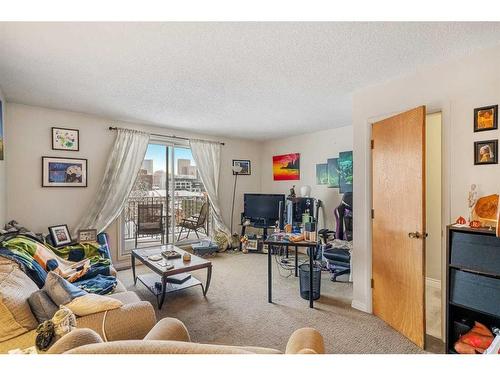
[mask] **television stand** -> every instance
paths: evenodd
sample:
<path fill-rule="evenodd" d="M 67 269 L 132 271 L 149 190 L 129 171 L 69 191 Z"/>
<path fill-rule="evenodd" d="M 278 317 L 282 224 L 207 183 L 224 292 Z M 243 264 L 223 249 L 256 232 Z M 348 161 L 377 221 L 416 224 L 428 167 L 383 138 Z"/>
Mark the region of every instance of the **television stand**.
<path fill-rule="evenodd" d="M 263 231 L 263 239 L 266 240 L 268 235 L 268 229 L 270 228 L 274 228 L 274 226 L 264 226 L 260 224 L 252 223 L 245 225 L 244 224 L 240 224 L 241 226 L 241 237 L 245 236 L 247 226 L 248 227 L 252 227 L 256 229 L 262 229 Z M 239 247 L 239 251 L 243 250 L 242 249 L 242 244 L 240 240 Z"/>

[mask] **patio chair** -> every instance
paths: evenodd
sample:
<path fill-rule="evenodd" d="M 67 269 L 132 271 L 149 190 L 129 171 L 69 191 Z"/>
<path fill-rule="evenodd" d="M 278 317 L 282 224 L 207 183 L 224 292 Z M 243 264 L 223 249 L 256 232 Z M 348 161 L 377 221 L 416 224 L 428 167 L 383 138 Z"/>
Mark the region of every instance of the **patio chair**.
<path fill-rule="evenodd" d="M 145 235 L 149 236 L 160 235 L 161 237 L 161 244 L 164 244 L 163 204 L 138 204 L 138 209 L 137 222 L 135 234 L 135 246 L 137 249 L 138 238 Z"/>
<path fill-rule="evenodd" d="M 205 202 L 201 207 L 200 211 L 198 215 L 194 215 L 188 218 L 184 218 L 178 225 L 181 229 L 179 233 L 177 241 L 179 241 L 182 233 L 187 228 L 187 234 L 185 238 L 188 238 L 192 229 L 194 231 L 198 239 L 200 238 L 198 231 L 204 230 L 203 231 L 207 236 L 206 226 L 208 215 L 208 202 Z"/>

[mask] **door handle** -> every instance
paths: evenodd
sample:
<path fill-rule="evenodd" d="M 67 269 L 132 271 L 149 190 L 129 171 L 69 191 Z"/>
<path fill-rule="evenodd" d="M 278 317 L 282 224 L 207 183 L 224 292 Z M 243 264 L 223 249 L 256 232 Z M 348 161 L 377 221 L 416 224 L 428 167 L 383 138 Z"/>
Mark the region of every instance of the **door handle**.
<path fill-rule="evenodd" d="M 415 239 L 424 238 L 428 237 L 428 233 L 423 233 L 423 234 L 416 231 L 417 232 L 412 232 L 408 233 L 408 237 L 412 239 Z"/>

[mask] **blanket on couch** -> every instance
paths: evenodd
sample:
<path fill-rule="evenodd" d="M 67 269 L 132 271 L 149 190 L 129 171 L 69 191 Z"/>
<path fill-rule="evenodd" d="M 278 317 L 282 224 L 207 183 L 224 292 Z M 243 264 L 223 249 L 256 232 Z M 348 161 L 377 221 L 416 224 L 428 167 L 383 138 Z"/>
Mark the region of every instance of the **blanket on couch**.
<path fill-rule="evenodd" d="M 43 287 L 48 271 L 54 271 L 70 282 L 74 283 L 83 289 L 96 294 L 106 294 L 112 292 L 117 283 L 115 277 L 110 275 L 110 267 L 111 263 L 109 259 L 101 256 L 102 252 L 98 244 L 88 243 L 56 248 L 28 236 L 20 234 L 0 242 L 0 255 L 18 263 L 23 271 L 36 283 L 39 288 Z"/>

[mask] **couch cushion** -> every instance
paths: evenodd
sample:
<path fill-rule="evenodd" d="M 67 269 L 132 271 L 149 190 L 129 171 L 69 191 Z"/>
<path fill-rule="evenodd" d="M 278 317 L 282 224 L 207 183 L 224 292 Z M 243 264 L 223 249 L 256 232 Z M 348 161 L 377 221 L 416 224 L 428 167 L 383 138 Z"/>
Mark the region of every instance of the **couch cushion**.
<path fill-rule="evenodd" d="M 17 264 L 4 258 L 0 257 L 0 342 L 13 338 L 36 328 L 38 323 L 31 311 L 28 301 L 29 296 L 39 288 L 36 285 L 24 272 L 20 270 Z"/>
<path fill-rule="evenodd" d="M 38 321 L 40 323 L 51 319 L 57 311 L 58 307 L 50 298 L 46 292 L 42 290 L 38 290 L 31 295 L 28 300 L 29 304 L 34 315 Z"/>
<path fill-rule="evenodd" d="M 117 299 L 123 303 L 124 304 L 128 304 L 138 302 L 140 301 L 140 299 L 135 292 L 127 291 L 119 293 L 115 293 L 111 295 L 112 297 Z"/>
<path fill-rule="evenodd" d="M 45 284 L 43 289 L 57 306 L 65 305 L 72 301 L 74 298 L 82 296 L 88 293 L 75 286 L 60 276 L 56 273 L 52 271 L 48 273 Z"/>
<path fill-rule="evenodd" d="M 0 354 L 6 354 L 9 350 L 18 349 L 18 348 L 23 349 L 34 346 L 35 344 L 36 334 L 37 336 L 36 330 L 31 330 L 11 339 L 6 341 L 0 342 Z"/>
<path fill-rule="evenodd" d="M 89 293 L 79 297 L 74 298 L 71 302 L 65 305 L 68 308 L 77 316 L 84 316 L 97 313 L 104 311 L 107 311 L 122 307 L 124 303 L 115 298 L 94 294 Z"/>

